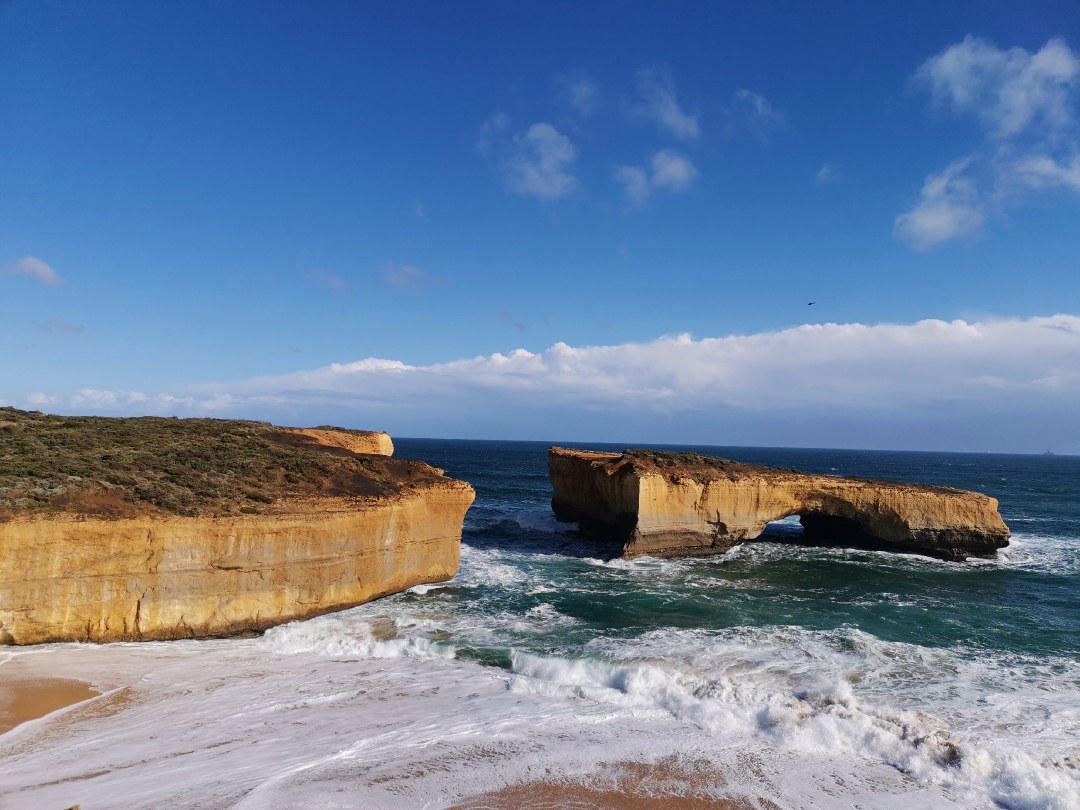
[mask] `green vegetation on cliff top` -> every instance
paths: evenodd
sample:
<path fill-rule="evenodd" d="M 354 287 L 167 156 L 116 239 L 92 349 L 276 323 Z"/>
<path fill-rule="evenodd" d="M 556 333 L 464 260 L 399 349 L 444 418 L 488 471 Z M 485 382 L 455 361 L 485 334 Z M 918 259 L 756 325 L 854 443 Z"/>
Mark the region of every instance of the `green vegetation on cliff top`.
<path fill-rule="evenodd" d="M 435 478 L 439 472 L 423 463 L 323 447 L 313 440 L 263 422 L 212 419 L 63 417 L 0 407 L 0 521 L 25 513 L 48 514 L 71 512 L 108 517 L 122 517 L 152 513 L 198 516 L 277 511 L 272 505 L 284 498 L 319 496 L 370 497 L 393 495 L 405 485 Z"/>

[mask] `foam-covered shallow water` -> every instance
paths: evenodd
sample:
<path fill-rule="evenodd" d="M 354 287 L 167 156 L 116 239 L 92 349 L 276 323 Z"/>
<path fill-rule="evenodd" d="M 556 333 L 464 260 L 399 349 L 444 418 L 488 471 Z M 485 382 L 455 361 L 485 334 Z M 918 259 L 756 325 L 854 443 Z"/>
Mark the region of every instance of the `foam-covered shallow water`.
<path fill-rule="evenodd" d="M 961 564 L 893 553 L 798 545 L 798 526 L 785 524 L 719 558 L 624 561 L 551 517 L 544 444 L 398 440 L 398 455 L 422 458 L 475 485 L 479 496 L 466 521 L 460 573 L 450 583 L 427 585 L 341 613 L 272 629 L 257 639 L 100 646 L 75 645 L 12 649 L 0 654 L 0 671 L 84 677 L 106 692 L 100 697 L 0 735 L 0 807 L 44 807 L 437 808 L 511 784 L 603 771 L 602 763 L 712 762 L 728 794 L 768 799 L 783 807 L 953 807 L 1080 808 L 1080 458 L 714 449 L 736 459 L 821 472 L 893 478 L 977 489 L 998 498 L 1015 539 L 996 559 Z"/>

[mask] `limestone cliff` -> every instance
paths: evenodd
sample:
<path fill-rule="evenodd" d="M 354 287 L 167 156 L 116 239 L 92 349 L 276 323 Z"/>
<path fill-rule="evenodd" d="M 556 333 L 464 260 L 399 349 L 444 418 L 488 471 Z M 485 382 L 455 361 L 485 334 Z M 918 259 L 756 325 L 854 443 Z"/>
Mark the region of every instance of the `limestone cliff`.
<path fill-rule="evenodd" d="M 392 446 L 387 435 L 328 429 L 286 429 L 260 423 L 214 420 L 64 418 L 0 408 L 0 643 L 26 644 L 68 640 L 103 641 L 190 638 L 258 631 L 282 622 L 342 609 L 416 585 L 453 578 L 458 566 L 462 520 L 474 497 L 472 488 L 421 462 L 389 458 Z"/>
<path fill-rule="evenodd" d="M 552 505 L 558 520 L 580 522 L 585 529 L 612 535 L 623 543 L 624 556 L 675 556 L 721 553 L 742 542 L 759 536 L 768 523 L 797 513 L 809 539 L 907 551 L 952 560 L 991 555 L 1008 544 L 1009 531 L 997 511 L 997 500 L 978 493 L 923 485 L 809 474 L 740 463 L 695 454 L 635 451 L 617 455 L 555 448 L 549 451 L 549 473 L 554 490 Z"/>
<path fill-rule="evenodd" d="M 393 456 L 394 448 L 390 434 L 383 432 L 359 431 L 324 427 L 322 428 L 279 428 L 284 433 L 310 440 L 315 444 L 325 448 L 341 448 L 354 453 Z"/>

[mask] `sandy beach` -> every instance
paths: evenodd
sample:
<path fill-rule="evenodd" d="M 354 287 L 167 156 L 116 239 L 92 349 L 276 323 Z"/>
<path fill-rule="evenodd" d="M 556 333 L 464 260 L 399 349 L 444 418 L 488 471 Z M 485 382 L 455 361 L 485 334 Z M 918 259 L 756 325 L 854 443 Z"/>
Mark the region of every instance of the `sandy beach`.
<path fill-rule="evenodd" d="M 654 764 L 620 762 L 603 768 L 599 774 L 574 780 L 559 779 L 509 787 L 480 795 L 457 804 L 450 810 L 590 810 L 597 807 L 606 810 L 757 810 L 772 810 L 777 805 L 759 796 L 753 803 L 744 798 L 728 798 L 724 796 L 727 781 L 721 772 L 705 761 L 687 762 L 672 759 Z"/>
<path fill-rule="evenodd" d="M 755 806 L 743 800 L 734 801 L 721 799 L 668 796 L 642 796 L 615 790 L 603 790 L 581 785 L 540 783 L 512 788 L 481 796 L 458 805 L 451 810 L 595 810 L 599 808 L 603 810 L 751 810 Z"/>
<path fill-rule="evenodd" d="M 0 684 L 0 735 L 27 721 L 39 718 L 66 707 L 102 694 L 86 683 L 76 680 L 61 678 L 5 678 Z"/>

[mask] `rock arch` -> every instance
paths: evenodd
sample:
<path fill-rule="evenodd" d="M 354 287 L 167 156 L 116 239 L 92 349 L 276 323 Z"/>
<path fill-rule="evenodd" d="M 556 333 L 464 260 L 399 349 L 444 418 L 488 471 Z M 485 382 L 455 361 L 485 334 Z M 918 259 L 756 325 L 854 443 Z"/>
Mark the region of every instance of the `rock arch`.
<path fill-rule="evenodd" d="M 549 450 L 549 473 L 554 490 L 552 505 L 558 520 L 578 522 L 585 530 L 616 537 L 622 543 L 624 556 L 681 556 L 724 552 L 744 541 L 758 537 L 768 523 L 797 513 L 809 537 L 830 538 L 855 546 L 886 548 L 961 561 L 971 556 L 991 556 L 1008 543 L 1009 530 L 997 511 L 997 500 L 978 493 L 925 485 L 809 474 L 742 463 L 693 454 L 638 450 L 620 454 L 587 452 L 554 447 Z"/>

